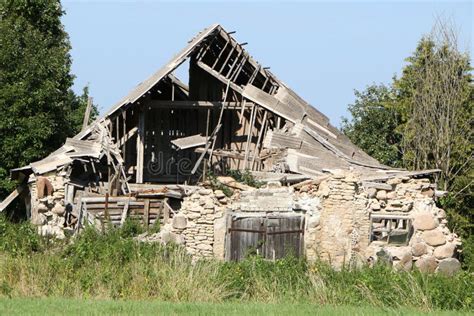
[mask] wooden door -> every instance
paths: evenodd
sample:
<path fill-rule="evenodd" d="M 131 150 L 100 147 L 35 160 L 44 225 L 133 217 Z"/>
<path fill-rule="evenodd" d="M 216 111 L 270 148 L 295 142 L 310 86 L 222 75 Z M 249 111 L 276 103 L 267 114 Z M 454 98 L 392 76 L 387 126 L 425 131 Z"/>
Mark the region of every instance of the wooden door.
<path fill-rule="evenodd" d="M 304 218 L 300 216 L 286 217 L 256 217 L 240 218 L 232 220 L 232 226 L 230 229 L 230 260 L 239 261 L 250 255 L 260 255 L 267 259 L 275 260 L 290 255 L 300 257 L 303 253 L 303 248 Z"/>
<path fill-rule="evenodd" d="M 231 253 L 231 260 L 240 261 L 249 255 L 262 254 L 265 236 L 265 218 L 260 218 L 250 217 L 248 218 L 242 218 L 236 219 L 232 222 L 231 233 L 231 245 L 230 249 Z"/>

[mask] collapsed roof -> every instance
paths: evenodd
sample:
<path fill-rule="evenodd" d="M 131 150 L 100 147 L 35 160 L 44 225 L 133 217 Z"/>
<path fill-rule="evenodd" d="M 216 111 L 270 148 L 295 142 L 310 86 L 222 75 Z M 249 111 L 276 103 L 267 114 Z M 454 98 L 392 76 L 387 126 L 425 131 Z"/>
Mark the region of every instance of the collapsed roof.
<path fill-rule="evenodd" d="M 253 59 L 235 39 L 218 24 L 214 24 L 202 31 L 189 41 L 187 46 L 170 60 L 166 65 L 140 84 L 114 106 L 102 117 L 73 138 L 68 140 L 65 145 L 44 159 L 25 167 L 12 170 L 13 178 L 30 173 L 40 174 L 69 165 L 75 160 L 94 159 L 99 160 L 106 156 L 118 166 L 125 164 L 125 142 L 136 134 L 140 135 L 140 119 L 130 127 L 125 120 L 126 112 L 134 109 L 171 106 L 175 109 L 192 109 L 203 107 L 221 112 L 218 121 L 206 128 L 206 134 L 189 135 L 170 141 L 176 148 L 185 149 L 201 147 L 195 150 L 202 155 L 196 164 L 200 163 L 203 155 L 218 155 L 218 150 L 214 151 L 214 144 L 221 125 L 229 124 L 222 117 L 222 111 L 232 109 L 237 110 L 240 123 L 247 110 L 249 124 L 256 126 L 256 132 L 246 141 L 254 143 L 253 155 L 248 145 L 239 152 L 234 152 L 232 158 L 244 159 L 245 163 L 239 169 L 251 169 L 256 156 L 260 159 L 263 149 L 280 151 L 278 163 L 266 169 L 261 170 L 305 175 L 311 177 L 321 174 L 326 169 L 348 169 L 357 171 L 369 178 L 374 179 L 404 172 L 383 165 L 356 146 L 343 134 L 330 124 L 327 117 L 305 101 L 267 69 Z M 188 59 L 190 66 L 189 87 L 178 80 L 172 73 Z M 143 152 L 138 149 L 136 163 L 137 183 L 141 183 L 140 170 L 143 166 Z M 119 134 L 119 120 L 121 116 L 124 128 Z M 264 122 L 272 117 L 272 125 Z M 127 171 L 119 169 L 121 174 Z M 117 125 L 117 132 L 112 131 Z"/>

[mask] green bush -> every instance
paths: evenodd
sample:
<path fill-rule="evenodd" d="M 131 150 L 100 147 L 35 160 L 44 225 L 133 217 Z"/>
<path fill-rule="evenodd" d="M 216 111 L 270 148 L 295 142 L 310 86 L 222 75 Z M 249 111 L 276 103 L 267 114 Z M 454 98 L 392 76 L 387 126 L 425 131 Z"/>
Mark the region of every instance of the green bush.
<path fill-rule="evenodd" d="M 13 224 L 8 221 L 6 217 L 2 215 L 0 218 L 0 251 L 8 253 L 12 255 L 27 255 L 42 250 L 44 245 L 44 242 L 37 233 L 33 225 L 26 221 L 17 224 Z"/>
<path fill-rule="evenodd" d="M 258 182 L 255 178 L 247 168 L 246 170 L 242 172 L 241 170 L 229 170 L 228 172 L 229 176 L 233 177 L 235 180 L 242 183 L 252 187 L 259 188 L 263 185 L 263 182 L 259 181 Z"/>

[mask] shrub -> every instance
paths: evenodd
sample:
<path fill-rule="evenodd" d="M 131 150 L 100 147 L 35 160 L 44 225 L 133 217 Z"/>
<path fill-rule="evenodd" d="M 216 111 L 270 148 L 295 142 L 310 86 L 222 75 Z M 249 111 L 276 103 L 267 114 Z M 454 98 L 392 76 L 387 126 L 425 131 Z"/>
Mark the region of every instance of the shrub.
<path fill-rule="evenodd" d="M 42 250 L 44 242 L 37 233 L 33 225 L 26 221 L 16 224 L 9 222 L 5 216 L 1 215 L 0 218 L 0 251 L 15 255 L 27 255 Z"/>
<path fill-rule="evenodd" d="M 255 178 L 247 168 L 245 171 L 235 170 L 229 170 L 228 174 L 232 177 L 237 181 L 252 187 L 259 188 L 263 185 L 263 182 L 259 181 L 258 182 Z"/>

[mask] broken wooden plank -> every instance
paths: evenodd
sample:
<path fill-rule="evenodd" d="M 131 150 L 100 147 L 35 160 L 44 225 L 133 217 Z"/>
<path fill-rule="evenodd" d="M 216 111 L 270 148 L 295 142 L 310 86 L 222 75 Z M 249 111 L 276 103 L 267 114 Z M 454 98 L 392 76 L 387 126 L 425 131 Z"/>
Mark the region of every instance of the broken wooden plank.
<path fill-rule="evenodd" d="M 220 108 L 225 105 L 226 110 L 241 110 L 242 106 L 241 102 L 229 101 L 196 101 L 186 100 L 184 101 L 180 100 L 176 101 L 164 100 L 151 100 L 147 102 L 147 106 L 152 108 L 156 108 L 163 109 L 161 108 L 180 109 L 213 109 Z M 252 102 L 248 102 L 248 106 L 251 106 Z"/>
<path fill-rule="evenodd" d="M 192 148 L 205 145 L 208 141 L 208 137 L 202 136 L 201 134 L 197 134 L 195 135 L 189 136 L 175 139 L 170 141 L 172 142 L 171 143 L 181 150 Z"/>
<path fill-rule="evenodd" d="M 170 212 L 171 208 L 167 202 L 167 200 L 166 198 L 163 202 L 163 224 L 167 224 L 169 221 L 170 216 Z"/>
<path fill-rule="evenodd" d="M 238 152 L 219 149 L 214 151 L 213 154 L 215 156 L 230 158 L 234 159 L 243 160 L 245 159 L 245 155 Z M 202 153 L 206 150 L 203 148 L 196 148 L 194 152 L 198 153 Z M 256 162 L 257 161 L 261 161 L 260 157 L 255 157 Z M 250 156 L 246 158 L 249 160 L 253 159 L 253 156 Z M 210 151 L 208 148 L 207 152 L 210 153 Z"/>
<path fill-rule="evenodd" d="M 264 111 L 264 115 L 262 119 L 261 127 L 259 132 L 257 141 L 253 154 L 251 165 L 251 170 L 255 169 L 254 168 L 254 164 L 256 157 L 260 155 L 261 146 L 260 146 L 264 132 L 267 127 L 267 117 L 268 113 L 265 109 Z"/>
<path fill-rule="evenodd" d="M 246 98 L 258 104 L 268 110 L 294 123 L 300 121 L 304 116 L 304 111 L 300 108 L 292 108 L 287 105 L 283 103 L 275 97 L 252 85 L 246 85 L 242 90 L 242 95 Z"/>
<path fill-rule="evenodd" d="M 244 161 L 243 170 L 247 169 L 248 158 L 249 154 L 249 148 L 250 146 L 253 129 L 253 127 L 255 123 L 256 112 L 257 110 L 256 106 L 253 106 L 252 109 L 249 123 L 247 131 L 247 138 L 245 150 Z"/>
<path fill-rule="evenodd" d="M 150 201 L 149 199 L 145 199 L 144 204 L 144 211 L 143 222 L 145 227 L 148 227 L 149 223 L 150 205 Z"/>
<path fill-rule="evenodd" d="M 92 197 L 84 196 L 80 199 L 85 203 L 105 203 L 106 199 L 106 196 L 96 197 Z M 119 196 L 115 197 L 108 197 L 108 202 L 120 202 L 124 201 L 125 202 L 129 200 L 132 201 L 136 201 L 136 198 L 132 197 L 124 196 Z"/>
<path fill-rule="evenodd" d="M 87 127 L 89 125 L 90 115 L 92 107 L 92 97 L 89 97 L 87 102 L 87 106 L 86 107 L 84 116 L 83 121 L 82 131 L 84 131 Z"/>
<path fill-rule="evenodd" d="M 139 183 L 143 183 L 144 165 L 144 155 L 145 147 L 144 149 L 145 127 L 145 115 L 143 107 L 139 113 L 138 133 L 137 142 L 137 155 L 136 182 Z"/>
<path fill-rule="evenodd" d="M 265 148 L 283 148 L 300 149 L 303 143 L 302 139 L 296 136 L 286 134 L 280 131 L 276 130 L 277 131 L 270 131 L 266 134 L 269 136 L 265 139 Z"/>
<path fill-rule="evenodd" d="M 121 216 L 120 222 L 120 226 L 124 226 L 123 225 L 125 222 L 127 217 L 130 204 L 128 203 L 131 201 L 127 201 L 129 202 L 126 202 L 123 208 L 123 210 Z"/>
<path fill-rule="evenodd" d="M 412 171 L 396 170 L 395 168 L 392 170 L 379 170 L 382 172 L 386 172 L 390 174 L 386 174 L 376 175 L 366 176 L 361 179 L 364 181 L 381 181 L 386 180 L 397 177 L 408 177 L 425 175 L 442 172 L 441 171 L 440 169 L 432 169 L 416 171 Z"/>
<path fill-rule="evenodd" d="M 137 132 L 138 131 L 138 127 L 134 127 L 131 129 L 123 136 L 121 138 L 118 142 L 117 145 L 120 146 L 124 145 L 128 139 L 132 138 Z"/>
<path fill-rule="evenodd" d="M 16 199 L 15 198 L 19 196 L 23 191 L 26 187 L 26 185 L 25 184 L 21 184 L 4 199 L 0 204 L 0 213 L 12 202 Z"/>
<path fill-rule="evenodd" d="M 217 132 L 219 131 L 222 126 L 222 124 L 218 124 L 211 135 L 201 155 L 198 159 L 196 163 L 191 172 L 191 174 L 195 174 L 202 160 L 207 152 L 207 151 L 212 144 L 210 140 L 216 137 Z"/>

